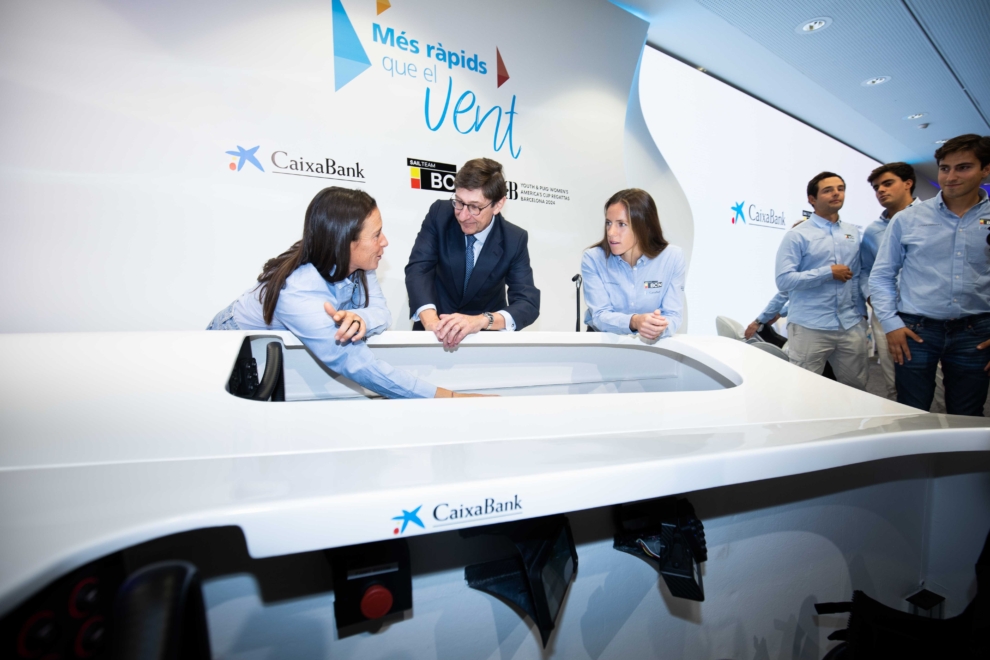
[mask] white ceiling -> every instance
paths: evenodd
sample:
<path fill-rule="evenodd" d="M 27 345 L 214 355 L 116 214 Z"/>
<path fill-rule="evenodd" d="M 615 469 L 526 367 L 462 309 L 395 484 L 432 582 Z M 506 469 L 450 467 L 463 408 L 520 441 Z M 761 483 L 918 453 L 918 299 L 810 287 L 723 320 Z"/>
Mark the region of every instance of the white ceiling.
<path fill-rule="evenodd" d="M 914 164 L 929 180 L 936 180 L 935 141 L 966 133 L 990 134 L 990 0 L 612 0 L 616 4 L 649 21 L 648 44 L 693 65 L 882 162 L 903 161 Z M 832 20 L 828 28 L 808 34 L 795 30 L 805 22 L 822 16 Z M 885 84 L 864 87 L 863 80 L 881 76 L 891 77 Z M 924 118 L 908 120 L 906 115 L 925 113 Z"/>

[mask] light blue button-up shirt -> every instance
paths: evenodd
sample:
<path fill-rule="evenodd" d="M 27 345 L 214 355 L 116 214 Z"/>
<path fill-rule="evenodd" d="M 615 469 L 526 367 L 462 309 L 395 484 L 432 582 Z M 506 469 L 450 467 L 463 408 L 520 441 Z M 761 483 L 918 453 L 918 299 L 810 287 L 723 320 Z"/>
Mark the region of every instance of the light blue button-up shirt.
<path fill-rule="evenodd" d="M 959 218 L 944 205 L 941 191 L 934 197 L 902 211 L 892 219 L 872 272 L 870 288 L 873 307 L 885 333 L 905 326 L 897 312 L 944 320 L 990 312 L 990 250 L 986 242 L 990 224 L 990 203 L 986 192 L 980 191 L 981 201 Z"/>
<path fill-rule="evenodd" d="M 436 392 L 436 387 L 376 358 L 365 342 L 340 344 L 333 338 L 338 328 L 324 309 L 324 302 L 330 302 L 336 310 L 350 310 L 364 318 L 370 335 L 382 332 L 391 325 L 391 316 L 374 272 L 366 272 L 368 287 L 368 307 L 361 307 L 364 301 L 357 278 L 350 277 L 333 284 L 328 283 L 311 263 L 296 269 L 287 279 L 278 299 L 272 325 L 265 325 L 261 300 L 261 286 L 254 286 L 233 303 L 234 320 L 242 330 L 288 330 L 303 342 L 306 347 L 332 370 L 379 394 L 392 398 L 432 398 Z"/>
<path fill-rule="evenodd" d="M 584 323 L 599 331 L 621 334 L 634 334 L 629 325 L 633 314 L 648 314 L 658 310 L 668 319 L 668 326 L 660 337 L 668 337 L 674 334 L 682 323 L 684 287 L 686 268 L 681 248 L 669 244 L 657 257 L 650 259 L 644 255 L 632 266 L 619 256 L 607 254 L 599 247 L 591 247 L 583 253 L 582 266 L 583 285 L 587 309 Z"/>
<path fill-rule="evenodd" d="M 779 291 L 770 301 L 767 306 L 756 319 L 760 324 L 766 324 L 778 314 L 782 317 L 788 317 L 788 293 Z"/>
<path fill-rule="evenodd" d="M 864 230 L 860 250 L 861 267 L 860 284 L 861 292 L 864 299 L 869 298 L 869 280 L 876 258 L 878 251 L 889 226 L 890 219 L 885 209 L 878 219 L 872 223 Z M 921 202 L 915 197 L 907 209 Z"/>
<path fill-rule="evenodd" d="M 776 283 L 779 290 L 789 295 L 789 321 L 807 328 L 821 330 L 847 330 L 863 320 L 865 308 L 859 285 L 860 264 L 859 249 L 859 229 L 854 225 L 838 221 L 834 223 L 813 213 L 809 220 L 788 231 L 779 246 L 776 258 Z M 833 279 L 831 265 L 847 265 L 854 276 L 845 282 Z"/>

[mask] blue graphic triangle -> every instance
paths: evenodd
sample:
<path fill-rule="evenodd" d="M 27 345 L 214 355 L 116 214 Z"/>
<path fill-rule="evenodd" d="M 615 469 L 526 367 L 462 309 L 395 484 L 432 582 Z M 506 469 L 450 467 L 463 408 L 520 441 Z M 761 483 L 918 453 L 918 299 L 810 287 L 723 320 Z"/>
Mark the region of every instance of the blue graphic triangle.
<path fill-rule="evenodd" d="M 370 63 L 358 62 L 340 57 L 334 57 L 335 92 L 337 91 L 364 71 L 370 67 Z"/>
<path fill-rule="evenodd" d="M 332 0 L 332 12 L 333 46 L 335 61 L 335 91 L 340 89 L 358 75 L 371 66 L 366 53 L 340 0 Z"/>

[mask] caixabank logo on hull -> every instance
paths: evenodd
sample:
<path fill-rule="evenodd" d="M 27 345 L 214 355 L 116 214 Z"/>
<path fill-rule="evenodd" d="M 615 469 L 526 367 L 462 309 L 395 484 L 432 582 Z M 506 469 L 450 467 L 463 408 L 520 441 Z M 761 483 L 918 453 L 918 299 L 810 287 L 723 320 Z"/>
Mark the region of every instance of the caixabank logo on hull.
<path fill-rule="evenodd" d="M 423 118 L 428 129 L 435 132 L 446 126 L 462 136 L 491 131 L 493 151 L 500 152 L 505 146 L 512 158 L 519 158 L 523 148 L 516 142 L 515 131 L 517 96 L 513 94 L 507 108 L 500 104 L 484 105 L 479 94 L 470 88 L 476 77 L 494 77 L 495 89 L 501 89 L 511 79 L 499 47 L 495 47 L 495 68 L 487 57 L 469 48 L 444 46 L 453 43 L 446 38 L 435 42 L 408 33 L 399 26 L 389 25 L 379 19 L 370 25 L 370 42 L 381 54 L 381 69 L 388 73 L 390 84 L 401 84 L 405 81 L 416 81 L 424 84 Z M 372 61 L 344 7 L 342 0 L 332 0 L 332 14 L 335 91 L 339 91 L 372 66 Z M 468 88 L 455 92 L 454 73 L 468 81 Z M 391 2 L 377 1 L 377 16 L 391 8 Z M 437 94 L 431 89 L 434 84 L 446 89 Z M 446 73 L 446 81 L 440 79 Z"/>
<path fill-rule="evenodd" d="M 425 514 L 421 512 L 424 507 L 423 503 L 411 509 L 401 509 L 402 513 L 391 518 L 393 525 L 392 534 L 396 536 L 402 535 L 408 530 L 438 528 L 478 521 L 478 522 L 523 515 L 523 505 L 519 495 L 515 493 L 511 497 L 486 497 L 476 502 L 455 504 L 447 501 L 434 504 Z"/>
<path fill-rule="evenodd" d="M 267 173 L 325 179 L 353 183 L 367 183 L 364 168 L 359 161 L 341 162 L 331 157 L 308 158 L 300 154 L 283 149 L 273 150 L 268 159 L 270 168 Z M 228 167 L 232 172 L 240 172 L 247 163 L 254 167 L 250 168 L 266 174 L 265 168 L 257 157 L 261 145 L 246 149 L 238 144 L 236 150 L 225 151 L 232 157 Z"/>

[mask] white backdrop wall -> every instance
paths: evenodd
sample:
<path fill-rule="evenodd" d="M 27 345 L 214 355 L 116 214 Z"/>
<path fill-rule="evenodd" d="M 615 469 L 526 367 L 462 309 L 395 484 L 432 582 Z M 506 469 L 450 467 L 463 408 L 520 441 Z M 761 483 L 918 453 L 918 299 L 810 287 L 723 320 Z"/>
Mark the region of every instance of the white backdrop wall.
<path fill-rule="evenodd" d="M 465 4 L 448 0 L 395 0 L 379 15 L 375 0 L 343 0 L 335 24 L 335 0 L 138 3 L 123 0 L 9 1 L 0 10 L 0 145 L 3 149 L 0 276 L 8 284 L 0 294 L 0 331 L 198 329 L 253 282 L 265 260 L 280 253 L 300 237 L 305 208 L 315 192 L 330 184 L 363 188 L 378 199 L 390 243 L 378 274 L 398 329 L 410 328 L 403 270 L 416 233 L 430 203 L 451 193 L 412 188 L 409 158 L 459 165 L 478 155 L 496 158 L 518 188 L 503 214 L 528 230 L 536 284 L 542 291 L 542 313 L 535 330 L 567 330 L 573 328 L 574 288 L 569 279 L 579 270 L 581 251 L 601 235 L 601 202 L 626 183 L 622 157 L 626 106 L 635 67 L 645 40 L 646 23 L 604 0 L 478 3 Z M 359 56 L 347 45 L 346 23 L 350 23 L 370 66 L 354 65 Z M 227 153 L 254 149 L 257 166 Z M 439 47 L 456 54 L 457 66 L 437 60 Z M 328 180 L 328 160 L 351 170 Z M 510 77 L 499 86 L 496 48 Z M 289 170 L 292 160 L 311 163 L 314 170 Z"/>
<path fill-rule="evenodd" d="M 806 196 L 806 183 L 823 169 L 843 175 L 847 185 L 846 200 L 840 219 L 865 227 L 879 216 L 881 209 L 865 177 L 880 163 L 693 68 L 651 48 L 645 48 L 639 72 L 639 93 L 645 122 L 663 158 L 687 198 L 693 220 L 693 250 L 686 283 L 686 293 L 691 317 L 690 334 L 715 334 L 715 316 L 726 315 L 746 324 L 757 316 L 777 291 L 774 281 L 774 261 L 778 245 L 786 230 L 802 218 L 802 211 L 812 211 Z M 683 216 L 661 217 L 662 225 L 683 225 Z M 744 217 L 738 218 L 732 208 L 740 204 Z"/>
<path fill-rule="evenodd" d="M 133 3 L 122 0 L 6 3 L 0 9 L 0 191 L 6 201 L 0 211 L 0 276 L 14 283 L 0 291 L 0 331 L 197 329 L 253 282 L 263 263 L 299 238 L 306 204 L 326 184 L 361 187 L 379 199 L 390 243 L 378 272 L 398 330 L 411 327 L 402 271 L 427 206 L 450 193 L 412 188 L 408 158 L 458 165 L 477 155 L 500 159 L 516 189 L 504 215 L 528 230 L 536 282 L 543 292 L 542 313 L 533 330 L 571 330 L 575 292 L 569 278 L 579 270 L 581 251 L 600 236 L 603 200 L 626 185 L 644 187 L 656 197 L 668 239 L 684 248 L 689 261 L 686 332 L 712 334 L 717 314 L 751 321 L 775 292 L 772 261 L 783 232 L 808 209 L 805 182 L 824 168 L 845 175 L 849 191 L 842 218 L 865 227 L 880 211 L 864 178 L 877 162 L 652 48 L 642 49 L 647 24 L 604 0 L 472 4 L 469 23 L 460 4 L 448 0 L 396 1 L 379 15 L 373 0 L 299 0 L 295 2 Z M 346 48 L 347 36 L 335 37 L 334 4 L 345 12 L 368 66 L 335 59 L 335 43 Z M 465 61 L 464 67 L 437 61 L 437 46 Z M 257 166 L 226 153 L 254 149 Z M 510 77 L 499 85 L 496 48 Z M 756 213 L 773 214 L 777 226 L 752 221 Z M 292 161 L 310 163 L 315 172 L 289 170 Z M 326 171 L 328 160 L 346 169 L 343 177 Z M 742 202 L 743 219 L 732 209 Z"/>
<path fill-rule="evenodd" d="M 652 195 L 657 205 L 665 240 L 682 248 L 689 273 L 693 254 L 695 226 L 691 207 L 677 179 L 651 135 L 644 116 L 640 93 L 640 83 L 642 59 L 651 48 L 645 48 L 636 72 L 627 109 L 624 154 L 628 185 L 646 190 Z M 683 312 L 683 323 L 677 332 L 688 333 L 692 327 L 692 299 L 687 295 Z"/>

